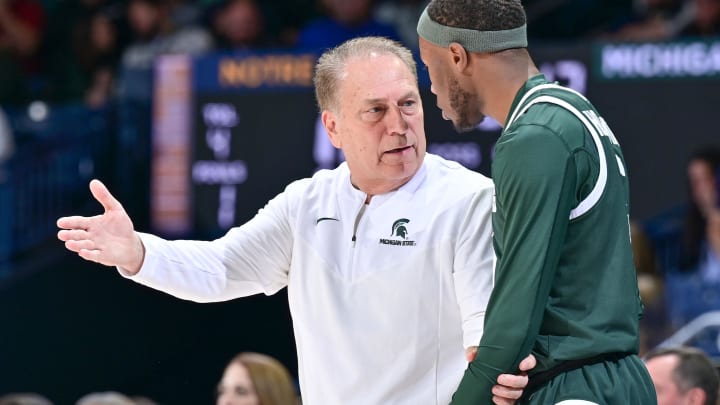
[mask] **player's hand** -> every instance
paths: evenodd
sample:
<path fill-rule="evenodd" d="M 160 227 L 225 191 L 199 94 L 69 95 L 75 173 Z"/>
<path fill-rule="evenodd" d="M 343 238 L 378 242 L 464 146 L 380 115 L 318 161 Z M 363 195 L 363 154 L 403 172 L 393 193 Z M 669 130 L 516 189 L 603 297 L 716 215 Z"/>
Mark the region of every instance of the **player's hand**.
<path fill-rule="evenodd" d="M 527 386 L 528 382 L 527 372 L 536 366 L 536 358 L 530 353 L 519 365 L 519 373 L 515 375 L 509 374 L 502 374 L 498 376 L 497 384 L 492 388 L 493 398 L 493 402 L 498 405 L 512 405 L 523 393 L 524 388 Z M 466 349 L 466 357 L 469 363 L 474 359 L 477 353 L 477 346 L 471 346 Z"/>
<path fill-rule="evenodd" d="M 77 253 L 82 258 L 109 266 L 118 266 L 130 274 L 135 274 L 139 271 L 144 259 L 144 248 L 139 236 L 135 233 L 133 223 L 121 205 L 110 193 L 103 183 L 94 179 L 90 183 L 90 190 L 93 196 L 103 207 L 105 211 L 103 214 L 90 217 L 74 216 L 59 218 L 56 225 L 61 229 L 58 233 L 58 238 L 65 243 L 66 248 Z"/>

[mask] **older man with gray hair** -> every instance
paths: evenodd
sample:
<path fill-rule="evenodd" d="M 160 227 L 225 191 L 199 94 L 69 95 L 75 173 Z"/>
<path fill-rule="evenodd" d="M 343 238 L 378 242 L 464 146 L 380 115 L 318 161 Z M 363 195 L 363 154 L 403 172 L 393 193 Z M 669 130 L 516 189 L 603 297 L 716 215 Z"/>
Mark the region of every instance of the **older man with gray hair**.
<path fill-rule="evenodd" d="M 694 405 L 717 405 L 719 383 L 717 370 L 708 356 L 702 350 L 693 347 L 681 346 L 679 347 L 661 348 L 650 351 L 645 355 L 644 359 L 657 393 L 658 405 L 673 405 L 677 404 Z"/>

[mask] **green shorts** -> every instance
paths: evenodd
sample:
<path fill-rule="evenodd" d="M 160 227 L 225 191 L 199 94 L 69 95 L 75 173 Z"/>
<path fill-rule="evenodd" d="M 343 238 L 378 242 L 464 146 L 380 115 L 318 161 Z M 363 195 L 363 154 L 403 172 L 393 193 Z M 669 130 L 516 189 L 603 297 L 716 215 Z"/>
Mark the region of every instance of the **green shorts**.
<path fill-rule="evenodd" d="M 522 404 L 553 405 L 617 405 L 621 404 L 634 405 L 657 405 L 657 399 L 653 383 L 642 360 L 637 355 L 630 355 L 619 360 L 603 362 L 589 365 L 563 373 L 557 376 L 535 392 Z"/>

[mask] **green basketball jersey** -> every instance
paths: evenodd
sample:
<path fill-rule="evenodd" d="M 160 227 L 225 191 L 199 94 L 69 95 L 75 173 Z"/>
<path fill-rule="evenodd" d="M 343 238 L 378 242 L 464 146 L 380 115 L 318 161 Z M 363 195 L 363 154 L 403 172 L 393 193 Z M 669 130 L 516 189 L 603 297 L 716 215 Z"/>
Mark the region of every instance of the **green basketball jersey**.
<path fill-rule="evenodd" d="M 625 162 L 616 138 L 594 107 L 580 94 L 547 81 L 541 74 L 528 80 L 516 96 L 503 132 L 496 145 L 492 176 L 497 188 L 493 217 L 494 245 L 497 256 L 495 283 L 487 311 L 484 332 L 475 361 L 471 363 L 452 403 L 491 404 L 491 389 L 500 373 L 515 373 L 520 361 L 532 352 L 539 362 L 531 374 L 549 369 L 566 360 L 590 358 L 604 353 L 622 352 L 637 353 L 639 319 L 642 312 L 629 235 L 629 189 Z"/>

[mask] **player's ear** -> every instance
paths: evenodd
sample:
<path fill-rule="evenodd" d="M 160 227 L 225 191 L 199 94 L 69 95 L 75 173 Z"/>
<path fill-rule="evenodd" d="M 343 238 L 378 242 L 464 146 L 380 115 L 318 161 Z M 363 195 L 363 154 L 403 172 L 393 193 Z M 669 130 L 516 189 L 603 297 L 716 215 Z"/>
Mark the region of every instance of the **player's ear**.
<path fill-rule="evenodd" d="M 465 70 L 468 64 L 469 59 L 469 55 L 467 51 L 460 43 L 452 42 L 448 48 L 452 64 L 460 73 Z"/>
<path fill-rule="evenodd" d="M 324 110 L 321 115 L 321 120 L 325 128 L 329 138 L 333 146 L 337 148 L 341 148 L 342 146 L 341 138 L 338 133 L 337 128 L 337 122 L 336 117 L 334 113 L 328 110 Z"/>

